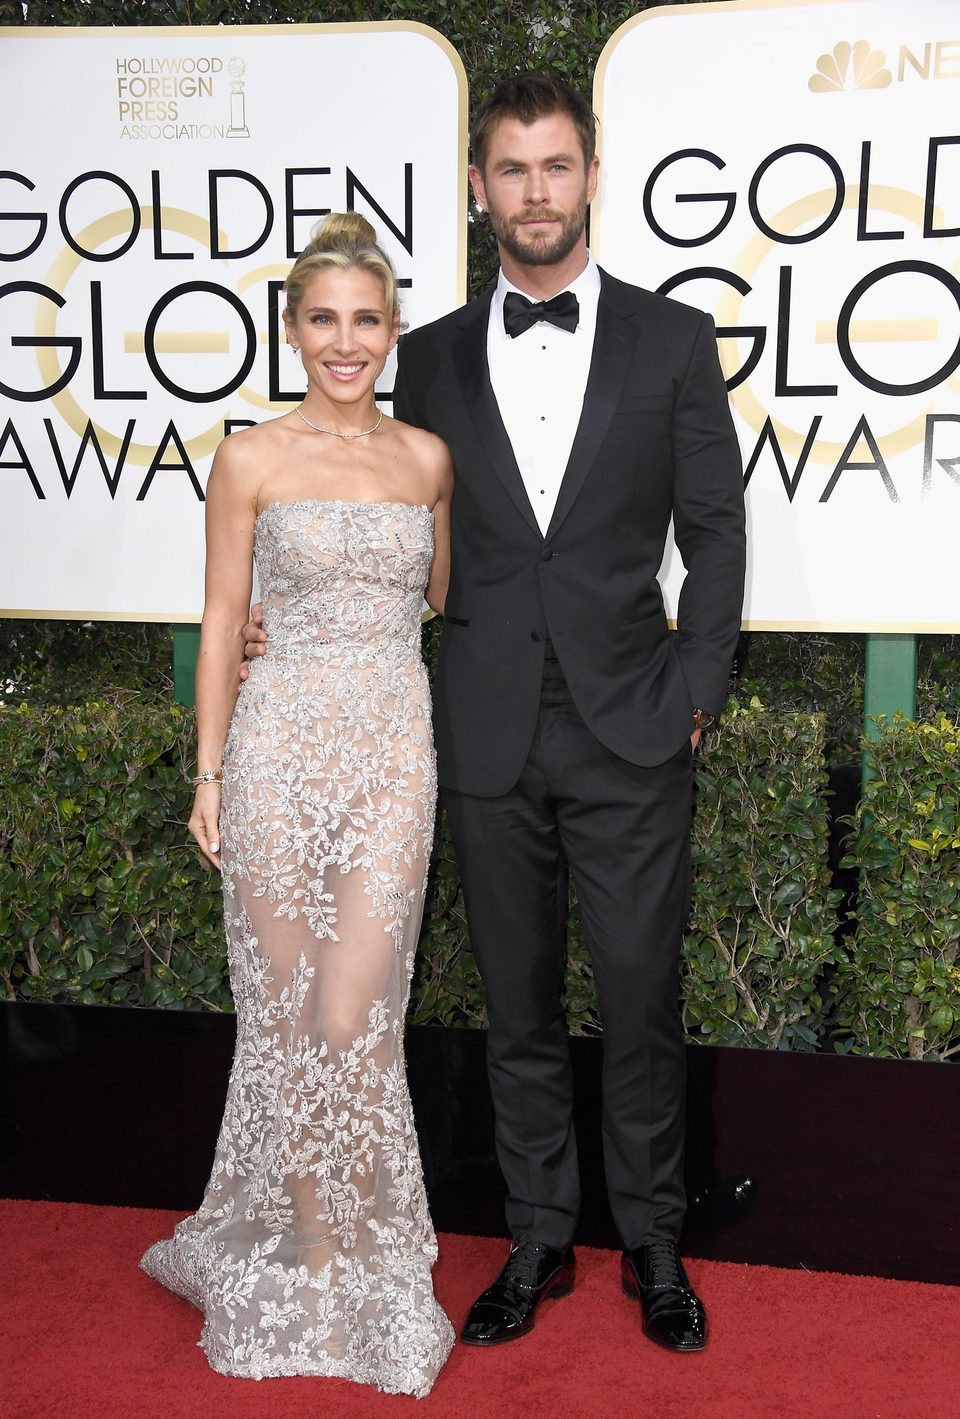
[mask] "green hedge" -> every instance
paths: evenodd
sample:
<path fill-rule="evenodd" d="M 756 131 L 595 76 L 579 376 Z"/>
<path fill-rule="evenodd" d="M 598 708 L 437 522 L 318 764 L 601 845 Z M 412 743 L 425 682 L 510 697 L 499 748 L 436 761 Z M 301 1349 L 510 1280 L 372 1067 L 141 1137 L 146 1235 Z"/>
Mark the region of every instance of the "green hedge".
<path fill-rule="evenodd" d="M 172 693 L 173 638 L 171 625 L 119 622 L 85 623 L 63 620 L 0 619 L 0 704 L 22 704 L 60 706 L 112 699 L 119 693 L 169 703 Z"/>
<path fill-rule="evenodd" d="M 0 711 L 0 974 L 7 998 L 87 1003 L 232 1009 L 227 985 L 218 877 L 204 867 L 185 827 L 192 795 L 184 774 L 192 753 L 192 714 L 179 706 L 148 704 L 129 694 L 112 703 L 94 703 L 75 709 L 22 707 Z"/>
<path fill-rule="evenodd" d="M 840 892 L 832 887 L 829 864 L 828 781 L 824 765 L 824 719 L 821 715 L 769 713 L 755 700 L 749 706 L 730 705 L 720 734 L 707 741 L 699 775 L 694 838 L 694 886 L 692 920 L 685 944 L 684 1014 L 688 1036 L 706 1043 L 812 1050 L 824 1037 L 828 1026 L 823 987 L 825 969 L 838 959 L 837 933 Z"/>
<path fill-rule="evenodd" d="M 185 778 L 193 740 L 191 715 L 178 706 L 149 703 L 128 694 L 113 704 L 98 703 L 74 709 L 23 706 L 0 710 L 0 973 L 7 998 L 229 1010 L 217 875 L 206 870 L 185 828 L 192 794 Z M 684 1011 L 692 1039 L 810 1049 L 824 1020 L 819 977 L 832 959 L 836 896 L 827 875 L 822 720 L 734 706 L 722 731 L 711 737 L 699 765 L 695 850 L 695 896 L 684 983 Z M 420 1023 L 479 1025 L 484 1021 L 482 991 L 469 948 L 456 865 L 442 821 L 434 859 L 410 1018 Z M 599 1028 L 592 982 L 574 914 L 567 988 L 567 1020 L 576 1032 Z"/>
<path fill-rule="evenodd" d="M 698 764 L 693 913 L 686 940 L 682 1006 L 691 1040 L 805 1050 L 835 1044 L 841 1051 L 945 1060 L 960 1049 L 960 725 L 946 718 L 926 724 L 893 723 L 872 748 L 876 770 L 856 820 L 847 865 L 861 872 L 860 901 L 846 946 L 835 930 L 839 892 L 831 886 L 827 860 L 828 817 L 823 716 L 777 712 L 733 701 L 721 732 L 709 736 Z M 230 1010 L 217 875 L 206 869 L 185 829 L 192 795 L 184 775 L 192 756 L 192 717 L 185 709 L 128 694 L 75 709 L 23 705 L 0 709 L 0 978 L 6 998 Z M 482 991 L 469 947 L 456 865 L 442 821 L 434 858 L 410 1019 L 470 1026 L 484 1024 Z M 565 1007 L 572 1032 L 599 1029 L 593 985 L 576 913 L 572 913 Z"/>
<path fill-rule="evenodd" d="M 172 642 L 170 626 L 114 622 L 87 624 L 65 621 L 0 620 L 0 704 L 62 705 L 111 698 L 118 689 L 165 704 L 171 693 Z M 756 697 L 771 710 L 821 714 L 824 718 L 825 752 L 829 762 L 854 762 L 859 758 L 863 708 L 863 635 L 758 632 L 742 634 L 730 692 L 742 703 Z M 960 717 L 960 636 L 918 636 L 918 719 L 935 720 L 939 714 Z"/>
<path fill-rule="evenodd" d="M 960 740 L 960 722 L 941 716 L 936 722 L 915 724 L 898 718 L 885 727 L 880 741 L 870 744 L 873 772 L 856 815 L 848 864 L 860 870 L 860 888 L 851 953 L 842 959 L 833 982 L 841 1049 L 860 1054 L 943 1061 L 960 1051 Z"/>

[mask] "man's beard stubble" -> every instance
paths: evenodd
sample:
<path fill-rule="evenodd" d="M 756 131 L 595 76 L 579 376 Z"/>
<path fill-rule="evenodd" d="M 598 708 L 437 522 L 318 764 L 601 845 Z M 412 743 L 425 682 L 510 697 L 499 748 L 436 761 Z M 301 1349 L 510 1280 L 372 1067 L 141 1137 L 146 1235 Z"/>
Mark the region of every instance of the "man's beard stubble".
<path fill-rule="evenodd" d="M 576 208 L 565 216 L 547 209 L 524 212 L 521 216 L 504 219 L 488 200 L 488 212 L 493 232 L 498 242 L 518 263 L 529 266 L 548 266 L 558 264 L 576 247 L 585 227 L 587 200 L 585 191 Z M 538 220 L 559 220 L 562 227 L 554 238 L 546 239 L 541 235 L 523 236 L 523 223 Z"/>

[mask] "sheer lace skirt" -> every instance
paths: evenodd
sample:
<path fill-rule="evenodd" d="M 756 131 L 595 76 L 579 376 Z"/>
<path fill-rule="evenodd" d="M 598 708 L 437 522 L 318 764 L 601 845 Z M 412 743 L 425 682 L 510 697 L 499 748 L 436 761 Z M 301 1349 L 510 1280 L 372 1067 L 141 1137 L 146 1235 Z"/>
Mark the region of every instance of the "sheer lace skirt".
<path fill-rule="evenodd" d="M 201 1208 L 146 1254 L 143 1268 L 205 1312 L 202 1343 L 215 1370 L 238 1376 L 335 1375 L 418 1396 L 428 1392 L 453 1342 L 451 1326 L 434 1298 L 430 1272 L 437 1250 L 426 1201 L 404 1063 L 403 1029 L 432 837 L 435 783 L 427 685 L 419 656 L 396 645 L 342 647 L 263 658 L 241 693 L 225 753 L 222 834 L 225 916 L 237 1025 L 236 1050 L 212 1173 Z"/>

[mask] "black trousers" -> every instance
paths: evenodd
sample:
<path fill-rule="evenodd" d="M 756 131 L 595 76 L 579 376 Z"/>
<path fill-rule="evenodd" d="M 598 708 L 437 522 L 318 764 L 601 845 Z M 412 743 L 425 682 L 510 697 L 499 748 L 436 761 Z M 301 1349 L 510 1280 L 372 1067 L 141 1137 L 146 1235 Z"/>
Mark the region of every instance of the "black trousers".
<path fill-rule="evenodd" d="M 612 1211 L 625 1246 L 634 1248 L 646 1239 L 679 1237 L 685 1206 L 682 1172 L 684 1121 L 685 1055 L 678 1006 L 678 974 L 681 938 L 689 906 L 692 755 L 688 745 L 664 764 L 649 769 L 626 762 L 602 745 L 581 721 L 553 654 L 547 654 L 538 725 L 526 765 L 513 790 L 498 798 L 480 798 L 445 789 L 444 798 L 464 889 L 470 934 L 485 989 L 489 1021 L 488 1067 L 495 1112 L 497 1153 L 508 1187 L 507 1220 L 510 1231 L 561 1249 L 573 1238 L 579 1212 L 579 1173 L 572 1117 L 572 1072 L 561 995 L 564 975 L 567 867 L 573 874 L 581 905 L 584 940 L 592 960 L 603 1026 L 603 1131 L 605 1172 Z"/>

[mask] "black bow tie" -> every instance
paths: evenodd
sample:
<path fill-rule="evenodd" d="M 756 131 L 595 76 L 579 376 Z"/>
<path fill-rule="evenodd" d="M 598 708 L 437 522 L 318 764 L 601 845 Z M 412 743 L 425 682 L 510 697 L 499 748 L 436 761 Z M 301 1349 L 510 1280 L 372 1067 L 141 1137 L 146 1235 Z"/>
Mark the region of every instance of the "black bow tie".
<path fill-rule="evenodd" d="M 540 321 L 544 321 L 571 332 L 576 330 L 579 320 L 579 305 L 577 297 L 570 291 L 565 291 L 546 301 L 534 302 L 515 292 L 508 292 L 505 296 L 503 306 L 504 329 L 511 338 L 515 338 Z"/>

